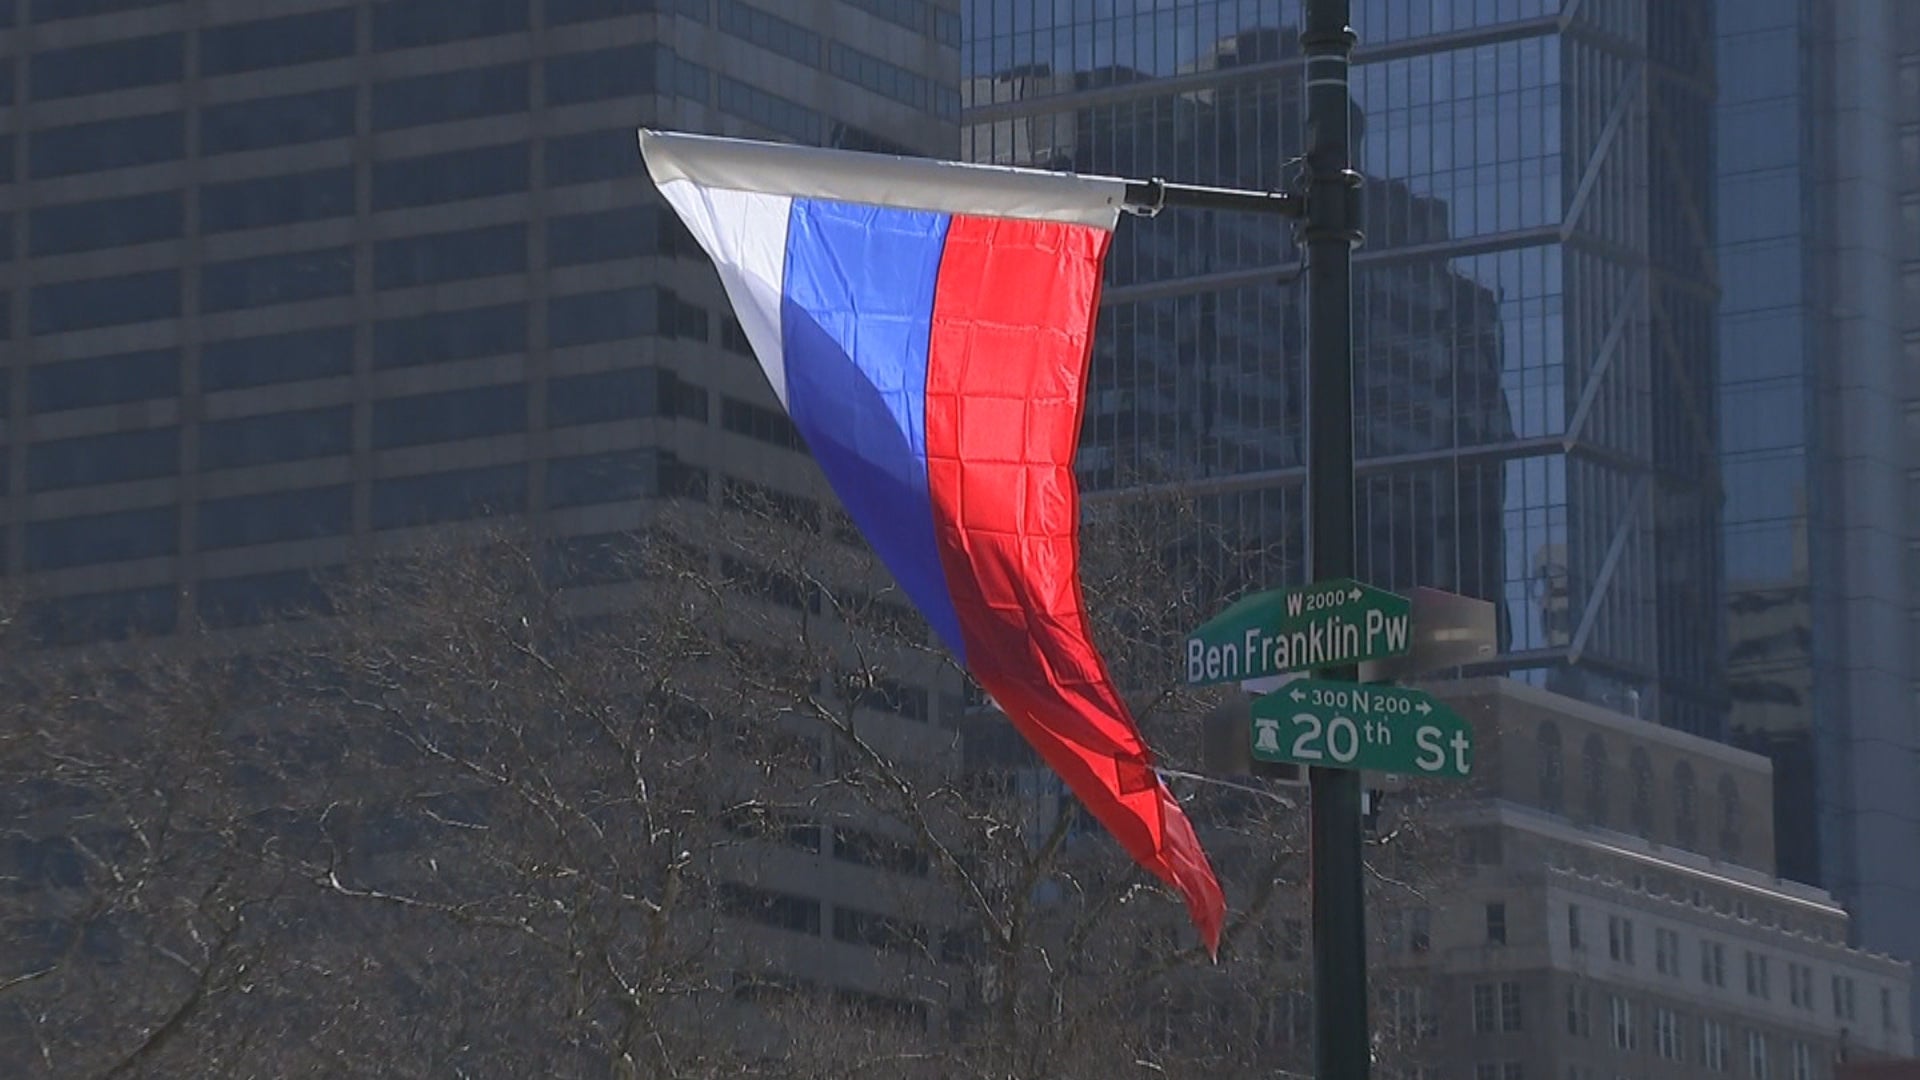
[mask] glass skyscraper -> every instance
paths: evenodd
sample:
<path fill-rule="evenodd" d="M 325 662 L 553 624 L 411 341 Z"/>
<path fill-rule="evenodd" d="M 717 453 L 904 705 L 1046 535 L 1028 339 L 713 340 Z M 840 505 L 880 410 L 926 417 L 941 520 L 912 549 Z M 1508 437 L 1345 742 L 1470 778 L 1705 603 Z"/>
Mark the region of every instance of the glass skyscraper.
<path fill-rule="evenodd" d="M 1712 4 L 1701 0 L 1453 0 L 1357 0 L 1354 103 L 1368 242 L 1356 260 L 1356 417 L 1360 575 L 1382 586 L 1436 585 L 1495 600 L 1502 628 L 1501 672 L 1696 734 L 1724 735 L 1712 224 Z M 1303 291 L 1292 284 L 1298 257 L 1284 222 L 1219 213 L 1175 210 L 1120 226 L 1106 295 L 1083 464 L 1094 485 L 1181 484 L 1243 538 L 1245 586 L 1272 586 L 1304 575 Z M 1132 0 L 1047 4 L 969 0 L 962 56 L 966 155 L 975 160 L 1265 189 L 1287 187 L 1303 153 L 1299 0 Z"/>
<path fill-rule="evenodd" d="M 1776 831 L 1782 875 L 1826 886 L 1850 908 L 1861 945 L 1911 959 L 1920 954 L 1920 744 L 1920 420 L 1920 6 L 1898 0 L 1719 0 L 1718 239 L 1722 302 L 1720 367 L 1732 738 L 1773 758 L 1776 772 Z"/>

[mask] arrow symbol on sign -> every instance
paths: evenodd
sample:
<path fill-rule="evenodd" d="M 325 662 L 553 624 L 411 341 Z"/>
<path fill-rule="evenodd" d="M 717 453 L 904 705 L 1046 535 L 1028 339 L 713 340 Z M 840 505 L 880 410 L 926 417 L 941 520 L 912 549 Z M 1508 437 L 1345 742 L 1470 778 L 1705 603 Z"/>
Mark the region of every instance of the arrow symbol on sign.
<path fill-rule="evenodd" d="M 1355 587 L 1349 595 L 1349 599 L 1356 602 L 1360 600 L 1363 594 L 1361 589 Z"/>
<path fill-rule="evenodd" d="M 1303 691 L 1298 688 L 1290 693 L 1292 699 L 1297 703 L 1303 701 L 1305 695 Z"/>
<path fill-rule="evenodd" d="M 1424 715 L 1430 714 L 1432 710 L 1431 704 L 1425 702 L 1421 702 L 1416 707 L 1417 711 Z"/>

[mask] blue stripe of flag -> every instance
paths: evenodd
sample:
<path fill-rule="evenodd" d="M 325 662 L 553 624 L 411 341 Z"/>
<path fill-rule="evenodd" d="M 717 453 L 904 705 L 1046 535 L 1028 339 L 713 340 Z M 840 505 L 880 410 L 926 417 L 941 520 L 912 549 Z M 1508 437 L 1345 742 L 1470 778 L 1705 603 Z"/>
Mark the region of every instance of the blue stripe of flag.
<path fill-rule="evenodd" d="M 950 215 L 796 198 L 790 216 L 781 318 L 789 414 L 851 517 L 950 650 L 965 665 L 963 642 L 936 542 L 928 483 L 925 430 L 928 353 L 935 288 Z"/>

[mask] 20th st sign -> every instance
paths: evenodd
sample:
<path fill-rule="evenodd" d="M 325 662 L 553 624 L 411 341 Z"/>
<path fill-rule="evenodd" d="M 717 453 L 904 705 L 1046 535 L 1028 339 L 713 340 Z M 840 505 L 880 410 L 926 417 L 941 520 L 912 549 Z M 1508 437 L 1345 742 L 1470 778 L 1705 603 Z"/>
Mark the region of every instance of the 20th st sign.
<path fill-rule="evenodd" d="M 1253 760 L 1414 775 L 1464 778 L 1472 772 L 1473 730 L 1453 709 L 1424 691 L 1396 687 L 1363 685 L 1313 679 L 1297 679 L 1276 692 L 1256 699 L 1251 709 Z"/>

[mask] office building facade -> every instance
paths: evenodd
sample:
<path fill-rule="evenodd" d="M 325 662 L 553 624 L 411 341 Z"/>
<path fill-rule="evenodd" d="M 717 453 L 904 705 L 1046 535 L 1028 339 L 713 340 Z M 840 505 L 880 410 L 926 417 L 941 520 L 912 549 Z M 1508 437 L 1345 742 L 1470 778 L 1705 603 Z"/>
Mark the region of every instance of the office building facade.
<path fill-rule="evenodd" d="M 1365 244 L 1355 269 L 1359 572 L 1378 584 L 1450 587 L 1496 601 L 1503 635 L 1499 672 L 1709 737 L 1723 734 L 1710 190 L 1711 4 L 1696 2 L 1410 4 L 1355 2 L 1355 156 L 1369 179 Z M 1304 310 L 1296 253 L 1285 222 L 1210 212 L 1170 211 L 1121 224 L 1110 271 L 1083 464 L 1091 484 L 1179 484 L 1244 539 L 1244 588 L 1303 577 Z M 1304 149 L 1297 2 L 1034 6 L 970 3 L 964 44 L 965 150 L 970 159 L 1266 189 L 1287 187 Z"/>
<path fill-rule="evenodd" d="M 1847 904 L 1861 943 L 1911 959 L 1920 956 L 1920 869 L 1910 855 L 1920 848 L 1920 668 L 1914 665 L 1920 580 L 1914 479 L 1920 472 L 1920 154 L 1920 10 L 1902 3 L 1723 2 L 1718 10 L 1718 230 L 1721 306 L 1721 396 L 1732 739 L 1775 761 L 1781 874 L 1825 887 Z"/>

